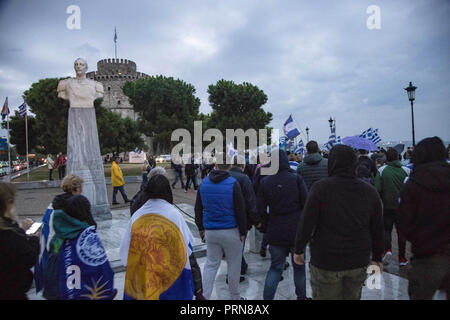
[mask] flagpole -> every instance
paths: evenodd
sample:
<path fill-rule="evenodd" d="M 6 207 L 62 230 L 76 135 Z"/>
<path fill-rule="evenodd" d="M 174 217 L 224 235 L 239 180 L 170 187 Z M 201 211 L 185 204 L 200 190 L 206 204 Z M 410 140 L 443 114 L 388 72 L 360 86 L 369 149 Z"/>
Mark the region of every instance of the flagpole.
<path fill-rule="evenodd" d="M 11 163 L 10 146 L 10 139 L 9 122 L 9 113 L 8 111 L 7 118 L 7 133 L 8 143 L 8 154 L 9 172 L 9 182 L 11 182 L 11 176 L 12 170 Z"/>
<path fill-rule="evenodd" d="M 25 115 L 25 120 L 26 138 L 26 153 L 27 171 L 27 181 L 29 181 L 29 177 L 30 167 L 29 162 L 28 145 L 28 137 L 27 120 L 27 112 Z"/>

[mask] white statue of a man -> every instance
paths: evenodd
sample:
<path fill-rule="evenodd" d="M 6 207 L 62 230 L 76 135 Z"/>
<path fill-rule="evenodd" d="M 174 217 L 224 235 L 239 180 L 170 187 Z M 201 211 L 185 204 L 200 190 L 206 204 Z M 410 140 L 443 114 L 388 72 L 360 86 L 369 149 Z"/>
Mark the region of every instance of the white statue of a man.
<path fill-rule="evenodd" d="M 58 97 L 69 101 L 71 108 L 93 108 L 94 104 L 93 103 L 95 99 L 103 97 L 104 91 L 102 83 L 92 80 L 86 78 L 86 72 L 88 68 L 87 62 L 81 58 L 77 58 L 74 63 L 74 67 L 76 74 L 76 78 L 70 78 L 59 81 L 57 89 L 58 93 Z"/>

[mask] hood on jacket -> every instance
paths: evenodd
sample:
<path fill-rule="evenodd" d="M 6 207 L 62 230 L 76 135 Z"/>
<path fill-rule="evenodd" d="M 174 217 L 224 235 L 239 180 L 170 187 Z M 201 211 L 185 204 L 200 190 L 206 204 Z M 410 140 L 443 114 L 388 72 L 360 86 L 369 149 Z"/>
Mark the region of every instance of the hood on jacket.
<path fill-rule="evenodd" d="M 72 194 L 67 192 L 66 193 L 60 194 L 56 196 L 52 202 L 52 206 L 54 210 L 60 209 L 65 210 L 66 204 L 67 204 L 67 200 L 72 197 Z"/>
<path fill-rule="evenodd" d="M 427 189 L 431 191 L 437 192 L 450 191 L 450 165 L 445 162 L 440 161 L 438 162 L 433 162 L 420 165 L 415 167 L 410 177 L 411 180 L 416 183 L 422 187 Z"/>
<path fill-rule="evenodd" d="M 288 171 L 291 169 L 290 166 L 288 158 L 286 152 L 280 149 L 278 149 L 279 157 L 279 166 L 278 173 L 280 173 L 282 171 Z"/>
<path fill-rule="evenodd" d="M 209 174 L 209 178 L 212 182 L 217 184 L 226 179 L 229 177 L 230 177 L 230 175 L 228 171 L 220 170 L 214 170 Z"/>
<path fill-rule="evenodd" d="M 344 145 L 335 145 L 331 150 L 328 160 L 328 176 L 337 176 L 349 178 L 354 178 L 357 163 L 357 159 L 356 155 L 354 151 L 351 147 Z"/>
<path fill-rule="evenodd" d="M 321 154 L 317 153 L 312 153 L 314 154 L 308 154 L 304 157 L 303 162 L 310 165 L 314 165 L 320 162 L 323 158 Z"/>

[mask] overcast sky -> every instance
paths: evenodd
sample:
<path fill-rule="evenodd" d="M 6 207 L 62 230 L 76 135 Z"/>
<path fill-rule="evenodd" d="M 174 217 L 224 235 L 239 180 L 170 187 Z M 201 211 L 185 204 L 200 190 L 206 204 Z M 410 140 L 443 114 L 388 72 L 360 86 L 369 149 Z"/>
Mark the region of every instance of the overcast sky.
<path fill-rule="evenodd" d="M 336 119 L 337 134 L 342 137 L 358 134 L 369 127 L 379 128 L 379 133 L 383 140 L 411 140 L 411 109 L 404 87 L 411 81 L 418 87 L 414 106 L 416 141 L 435 135 L 450 141 L 450 41 L 450 0 L 387 1 L 383 0 L 322 1 L 246 0 L 185 0 L 181 1 L 147 0 L 120 1 L 104 0 L 56 0 L 52 1 L 0 0 L 0 104 L 8 95 L 10 108 L 14 110 L 23 102 L 21 94 L 40 78 L 74 76 L 73 61 L 80 56 L 88 61 L 90 71 L 95 71 L 97 60 L 114 57 L 114 26 L 118 29 L 118 57 L 135 61 L 139 71 L 152 75 L 172 76 L 193 84 L 201 101 L 200 112 L 211 113 L 207 97 L 207 86 L 222 78 L 238 83 L 249 82 L 256 85 L 268 95 L 268 101 L 263 109 L 274 114 L 271 126 L 281 129 L 285 121 L 291 113 L 300 129 L 310 128 L 310 138 L 323 142 L 328 141 L 330 116 Z M 81 30 L 71 30 L 66 27 L 67 7 L 74 4 L 81 8 Z M 366 11 L 369 5 L 377 5 L 380 9 L 381 29 L 369 30 L 366 23 L 370 15 Z"/>

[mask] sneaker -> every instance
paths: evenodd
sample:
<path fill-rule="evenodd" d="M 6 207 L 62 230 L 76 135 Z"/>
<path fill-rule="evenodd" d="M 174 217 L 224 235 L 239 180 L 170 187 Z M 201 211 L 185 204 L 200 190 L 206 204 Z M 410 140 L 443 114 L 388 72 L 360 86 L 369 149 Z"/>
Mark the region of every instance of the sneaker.
<path fill-rule="evenodd" d="M 390 260 L 392 256 L 392 250 L 388 250 L 385 254 L 382 260 L 385 265 L 389 264 Z"/>
<path fill-rule="evenodd" d="M 188 190 L 184 189 L 184 192 L 187 193 L 187 191 Z"/>
<path fill-rule="evenodd" d="M 408 259 L 404 258 L 399 258 L 399 264 L 400 266 L 404 266 L 408 265 L 409 262 Z"/>
<path fill-rule="evenodd" d="M 121 203 L 118 202 L 112 202 L 112 205 L 117 205 Z"/>
<path fill-rule="evenodd" d="M 132 201 L 128 199 L 124 201 L 126 202 L 124 203 L 130 203 Z"/>
<path fill-rule="evenodd" d="M 241 282 L 245 281 L 245 277 L 241 275 L 240 278 L 240 282 Z M 228 284 L 228 275 L 226 278 L 226 284 Z"/>
<path fill-rule="evenodd" d="M 260 256 L 264 258 L 265 256 L 266 258 L 266 249 L 262 248 L 261 248 L 260 252 Z"/>

